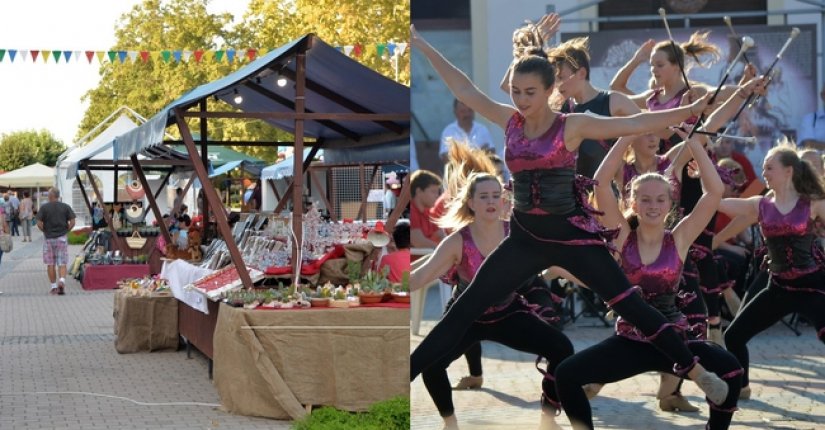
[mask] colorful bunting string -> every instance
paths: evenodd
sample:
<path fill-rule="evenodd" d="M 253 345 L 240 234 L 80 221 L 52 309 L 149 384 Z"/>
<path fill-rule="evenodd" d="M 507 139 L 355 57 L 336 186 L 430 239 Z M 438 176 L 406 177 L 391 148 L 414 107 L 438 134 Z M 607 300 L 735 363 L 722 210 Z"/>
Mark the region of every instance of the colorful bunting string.
<path fill-rule="evenodd" d="M 166 50 L 156 51 L 118 50 L 100 51 L 86 50 L 82 51 L 50 50 L 0 49 L 0 64 L 7 63 L 22 63 L 30 61 L 36 64 L 39 57 L 43 63 L 69 63 L 72 59 L 76 62 L 82 62 L 80 58 L 85 57 L 87 64 L 97 63 L 125 64 L 129 62 L 136 63 L 161 62 L 165 64 L 187 63 L 193 60 L 197 63 L 212 61 L 220 63 L 249 62 L 267 54 L 270 50 L 263 48 L 250 48 L 248 49 L 194 50 Z M 360 57 L 369 52 L 375 52 L 379 57 L 396 56 L 402 56 L 406 51 L 408 44 L 404 42 L 390 42 L 386 43 L 343 45 L 334 48 L 350 57 Z"/>

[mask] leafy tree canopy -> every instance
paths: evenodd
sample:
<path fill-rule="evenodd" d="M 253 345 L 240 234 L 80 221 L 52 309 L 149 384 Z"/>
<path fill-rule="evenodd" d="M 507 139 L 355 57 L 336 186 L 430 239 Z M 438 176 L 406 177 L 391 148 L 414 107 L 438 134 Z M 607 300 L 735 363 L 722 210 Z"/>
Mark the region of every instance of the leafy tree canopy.
<path fill-rule="evenodd" d="M 54 166 L 60 154 L 66 149 L 63 143 L 47 130 L 36 131 L 32 130 L 26 130 L 0 135 L 0 169 L 10 171 L 38 162 L 48 166 Z"/>

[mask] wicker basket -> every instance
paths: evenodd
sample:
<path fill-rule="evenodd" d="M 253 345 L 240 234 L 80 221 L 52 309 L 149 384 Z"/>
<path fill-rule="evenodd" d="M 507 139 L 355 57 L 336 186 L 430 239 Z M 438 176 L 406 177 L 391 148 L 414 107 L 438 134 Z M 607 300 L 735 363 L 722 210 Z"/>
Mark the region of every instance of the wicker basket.
<path fill-rule="evenodd" d="M 131 237 L 126 237 L 126 241 L 129 248 L 137 250 L 142 248 L 145 244 L 148 239 L 141 237 L 138 231 L 134 231 Z"/>

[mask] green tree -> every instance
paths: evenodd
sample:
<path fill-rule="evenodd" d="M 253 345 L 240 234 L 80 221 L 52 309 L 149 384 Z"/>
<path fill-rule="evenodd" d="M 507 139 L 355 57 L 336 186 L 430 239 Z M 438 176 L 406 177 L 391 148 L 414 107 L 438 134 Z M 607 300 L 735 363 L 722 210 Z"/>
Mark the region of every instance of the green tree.
<path fill-rule="evenodd" d="M 54 166 L 58 157 L 66 149 L 63 143 L 47 130 L 36 131 L 32 130 L 26 130 L 0 135 L 0 170 L 13 170 L 38 162 L 48 166 Z"/>
<path fill-rule="evenodd" d="M 382 49 L 382 55 L 378 55 L 377 44 L 408 42 L 410 21 L 409 16 L 410 0 L 252 0 L 243 21 L 238 27 L 239 39 L 267 47 L 277 47 L 307 33 L 314 33 L 331 46 L 342 46 L 360 44 L 364 46 L 362 55 L 350 54 L 354 59 L 389 78 L 409 86 L 409 49 L 397 57 L 398 67 L 398 79 L 396 79 L 395 59 L 391 58 L 387 49 Z"/>
<path fill-rule="evenodd" d="M 407 42 L 409 33 L 409 0 L 274 0 L 252 0 L 242 21 L 233 28 L 231 14 L 209 14 L 205 7 L 207 0 L 145 0 L 122 17 L 116 26 L 117 41 L 112 50 L 135 50 L 158 51 L 166 49 L 203 50 L 213 49 L 257 47 L 272 49 L 312 31 L 333 46 L 361 44 L 366 46 L 361 57 L 352 56 L 358 61 L 392 79 L 396 78 L 395 63 L 385 50 L 383 57 L 378 55 L 375 43 Z M 232 64 L 205 59 L 199 63 L 166 63 L 153 60 L 146 62 L 117 64 L 105 63 L 100 67 L 101 81 L 98 87 L 87 92 L 82 99 L 90 103 L 78 131 L 78 136 L 84 135 L 119 106 L 126 105 L 145 116 L 151 116 L 184 93 L 200 85 L 223 77 L 248 63 L 236 61 Z M 209 140 L 244 141 L 292 141 L 293 135 L 259 120 L 209 119 Z M 278 155 L 274 148 L 239 146 L 234 149 L 268 161 L 275 161 Z M 409 84 L 409 49 L 398 57 L 398 81 Z M 222 102 L 209 99 L 209 110 L 231 111 L 235 108 Z M 198 120 L 189 120 L 193 131 L 198 132 Z M 173 126 L 168 131 L 178 133 Z"/>

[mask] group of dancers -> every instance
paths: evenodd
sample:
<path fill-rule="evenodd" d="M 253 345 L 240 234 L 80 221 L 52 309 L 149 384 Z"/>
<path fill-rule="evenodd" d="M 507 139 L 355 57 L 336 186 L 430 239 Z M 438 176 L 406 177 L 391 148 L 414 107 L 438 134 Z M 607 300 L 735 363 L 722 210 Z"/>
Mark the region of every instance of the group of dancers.
<path fill-rule="evenodd" d="M 646 42 L 614 80 L 611 91 L 598 90 L 589 83 L 590 70 L 586 39 L 575 39 L 551 48 L 544 44 L 558 28 L 558 15 L 549 15 L 514 32 L 514 59 L 501 85 L 511 96 L 512 105 L 498 103 L 480 90 L 411 27 L 411 45 L 425 56 L 456 98 L 505 131 L 505 162 L 512 178 L 512 189 L 506 190 L 488 161 L 468 162 L 483 156 L 465 150 L 461 162 L 478 169 L 454 169 L 456 183 L 438 223 L 453 231 L 411 275 L 413 290 L 441 277 L 456 286 L 447 311 L 411 355 L 410 381 L 420 374 L 447 428 L 458 428 L 446 367 L 484 339 L 537 355 L 542 384 L 540 429 L 559 428 L 555 417 L 563 411 L 575 429 L 594 428 L 589 399 L 601 386 L 652 370 L 664 374 L 659 406 L 666 410 L 694 408 L 679 393 L 680 379 L 691 379 L 705 394 L 710 410 L 706 429 L 728 429 L 739 399 L 750 397 L 747 341 L 789 313 L 798 312 L 815 325 L 819 339 L 825 342 L 825 262 L 816 241 L 817 223 L 825 218 L 825 185 L 792 146 L 777 146 L 768 152 L 762 169 L 768 192 L 751 198 L 723 198 L 725 183 L 710 154 L 713 148 L 707 134 L 725 127 L 753 94 L 764 94 L 769 81 L 749 66 L 739 84 L 715 89 L 686 80 L 683 65 L 701 54 L 719 54 L 698 32 L 686 44 Z M 713 237 L 709 227 L 718 211 L 729 215 L 742 227 L 758 222 L 766 245 L 769 284 L 740 310 L 724 335 L 725 350 L 719 328 L 719 281 L 711 250 Z M 531 300 L 531 293 L 543 289 L 538 274 L 558 274 L 595 292 L 618 317 L 614 336 L 576 353 L 570 341 L 547 317 L 548 293 Z M 649 92 L 629 95 L 625 84 L 631 71 L 649 59 L 653 76 Z M 511 196 L 509 223 L 505 218 L 505 192 Z M 635 156 L 625 161 L 630 147 Z"/>

